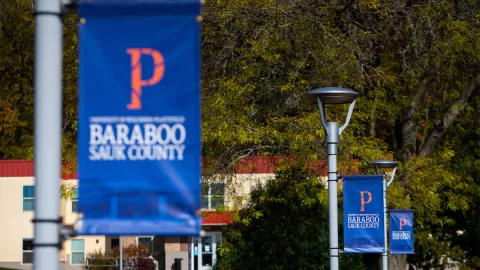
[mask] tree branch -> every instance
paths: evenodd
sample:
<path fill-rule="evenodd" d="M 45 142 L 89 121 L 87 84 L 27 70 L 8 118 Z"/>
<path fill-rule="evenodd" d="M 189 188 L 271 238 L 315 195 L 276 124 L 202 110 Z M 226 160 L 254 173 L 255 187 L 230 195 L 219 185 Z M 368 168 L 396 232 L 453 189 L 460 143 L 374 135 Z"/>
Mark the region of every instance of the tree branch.
<path fill-rule="evenodd" d="M 427 82 L 422 82 L 414 93 L 412 93 L 409 106 L 404 113 L 403 119 L 403 123 L 401 132 L 402 136 L 402 144 L 400 154 L 403 161 L 411 160 L 413 154 L 416 150 L 416 117 L 419 110 L 422 98 L 426 90 L 427 86 Z"/>
<path fill-rule="evenodd" d="M 459 100 L 452 104 L 448 111 L 446 113 L 441 121 L 435 125 L 434 129 L 429 136 L 427 141 L 424 146 L 421 150 L 419 155 L 422 157 L 430 156 L 435 148 L 436 144 L 441 138 L 444 134 L 447 129 L 452 125 L 454 121 L 460 114 L 466 105 L 469 98 L 472 94 L 480 85 L 480 73 L 478 73 L 470 82 L 466 88 L 462 92 Z"/>
<path fill-rule="evenodd" d="M 336 12 L 338 17 L 340 15 L 342 14 L 349 9 L 354 5 L 356 1 L 355 0 L 351 0 L 349 3 L 340 10 Z"/>

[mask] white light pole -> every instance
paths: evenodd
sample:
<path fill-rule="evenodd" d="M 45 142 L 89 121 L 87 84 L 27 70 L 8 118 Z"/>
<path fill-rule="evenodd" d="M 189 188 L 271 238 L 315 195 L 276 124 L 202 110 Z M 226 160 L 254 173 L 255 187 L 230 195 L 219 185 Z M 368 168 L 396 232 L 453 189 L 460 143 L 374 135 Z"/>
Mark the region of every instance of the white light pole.
<path fill-rule="evenodd" d="M 383 193 L 384 215 L 384 230 L 385 246 L 385 250 L 382 256 L 382 270 L 388 270 L 388 253 L 387 248 L 388 250 L 387 229 L 387 208 L 386 195 L 388 187 L 394 179 L 395 174 L 397 165 L 397 162 L 390 160 L 382 159 L 378 159 L 368 163 L 370 168 L 376 168 L 376 174 L 380 176 L 379 168 L 393 168 L 393 172 L 389 182 L 388 183 L 384 177 L 383 182 Z"/>
<path fill-rule="evenodd" d="M 354 91 L 338 87 L 325 87 L 327 88 L 314 89 L 306 94 L 313 97 L 318 101 L 322 123 L 326 133 L 326 138 L 328 161 L 328 183 L 329 205 L 329 225 L 330 267 L 331 270 L 339 270 L 339 254 L 338 231 L 338 212 L 337 189 L 338 180 L 337 169 L 337 160 L 339 136 L 347 126 L 350 120 L 358 93 Z M 339 128 L 338 122 L 327 122 L 325 113 L 324 104 L 350 104 L 345 124 Z"/>
<path fill-rule="evenodd" d="M 33 266 L 33 270 L 59 270 L 59 248 L 62 239 L 60 235 L 61 222 L 60 215 L 60 188 L 62 117 L 62 37 L 63 33 L 62 18 L 62 6 L 60 0 L 37 0 L 35 6 L 35 56 L 34 77 L 35 99 L 35 124 L 34 139 L 35 161 L 35 202 Z"/>

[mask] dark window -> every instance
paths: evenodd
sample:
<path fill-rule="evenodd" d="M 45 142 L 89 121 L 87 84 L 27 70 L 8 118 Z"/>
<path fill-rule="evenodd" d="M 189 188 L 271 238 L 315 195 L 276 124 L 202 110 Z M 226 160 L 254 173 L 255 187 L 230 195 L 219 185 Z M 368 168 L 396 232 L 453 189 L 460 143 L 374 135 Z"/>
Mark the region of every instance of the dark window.
<path fill-rule="evenodd" d="M 114 238 L 116 239 L 111 239 L 111 247 L 112 249 L 116 247 L 119 247 L 120 245 L 120 243 L 119 238 Z"/>
<path fill-rule="evenodd" d="M 23 239 L 23 242 L 22 247 L 23 245 L 22 252 L 22 263 L 25 264 L 29 264 L 33 263 L 33 239 Z"/>

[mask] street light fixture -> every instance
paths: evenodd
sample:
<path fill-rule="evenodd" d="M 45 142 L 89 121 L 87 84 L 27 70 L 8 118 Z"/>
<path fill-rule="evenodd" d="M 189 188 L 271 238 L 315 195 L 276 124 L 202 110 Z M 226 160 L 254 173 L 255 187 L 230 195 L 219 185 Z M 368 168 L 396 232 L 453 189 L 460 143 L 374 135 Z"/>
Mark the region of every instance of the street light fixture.
<path fill-rule="evenodd" d="M 339 270 L 339 264 L 338 222 L 337 187 L 338 182 L 337 167 L 337 160 L 339 136 L 347 126 L 350 120 L 358 93 L 351 90 L 338 87 L 328 87 L 324 88 L 316 89 L 307 93 L 307 95 L 316 99 L 319 105 L 321 118 L 326 134 L 326 138 L 328 161 L 328 183 L 329 205 L 329 224 L 330 266 L 330 270 Z M 350 103 L 350 104 L 346 120 L 343 126 L 339 128 L 338 122 L 328 122 L 326 119 L 324 104 L 347 104 Z"/>
<path fill-rule="evenodd" d="M 394 178 L 397 166 L 397 161 L 382 159 L 378 159 L 373 161 L 368 164 L 370 168 L 376 168 L 376 174 L 380 176 L 379 168 L 393 168 L 393 172 L 391 177 L 389 181 L 383 180 L 383 193 L 384 215 L 384 232 L 385 246 L 385 250 L 382 256 L 382 270 L 388 270 L 388 257 L 387 246 L 388 242 L 387 237 L 387 213 L 386 194 L 388 186 L 390 185 Z"/>

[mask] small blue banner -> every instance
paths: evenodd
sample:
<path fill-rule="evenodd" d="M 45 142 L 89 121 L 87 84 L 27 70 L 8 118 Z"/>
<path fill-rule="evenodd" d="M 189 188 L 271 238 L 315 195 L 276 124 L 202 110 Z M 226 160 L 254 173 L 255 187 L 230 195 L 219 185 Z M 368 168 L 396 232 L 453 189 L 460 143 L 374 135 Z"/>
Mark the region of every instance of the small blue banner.
<path fill-rule="evenodd" d="M 414 241 L 413 218 L 413 210 L 389 210 L 390 214 L 390 250 L 391 254 L 414 254 Z"/>
<path fill-rule="evenodd" d="M 200 0 L 150 0 L 146 1 L 126 0 L 83 0 L 78 2 L 80 20 L 79 33 L 79 123 L 78 152 L 78 175 L 79 179 L 78 208 L 84 217 L 77 222 L 77 234 L 92 235 L 199 235 L 201 226 L 201 218 L 196 214 L 201 208 L 201 163 L 201 124 L 200 53 L 200 28 L 199 17 L 201 9 Z"/>
<path fill-rule="evenodd" d="M 344 253 L 383 253 L 385 249 L 384 224 L 383 205 L 383 176 L 369 176 L 364 175 L 360 176 L 343 176 L 344 212 Z"/>

